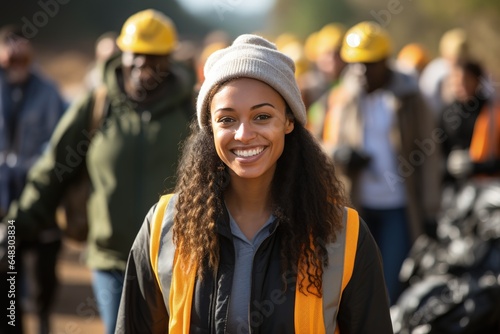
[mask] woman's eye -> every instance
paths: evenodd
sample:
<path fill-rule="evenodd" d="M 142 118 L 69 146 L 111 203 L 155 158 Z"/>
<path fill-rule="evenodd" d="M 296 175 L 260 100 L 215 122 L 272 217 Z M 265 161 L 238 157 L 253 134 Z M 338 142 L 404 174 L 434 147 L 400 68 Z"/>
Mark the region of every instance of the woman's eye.
<path fill-rule="evenodd" d="M 226 124 L 231 122 L 233 121 L 232 118 L 228 117 L 222 117 L 217 121 L 220 123 Z"/>
<path fill-rule="evenodd" d="M 262 115 L 259 115 L 255 118 L 258 120 L 265 120 L 271 118 L 271 116 L 264 114 L 260 114 Z"/>

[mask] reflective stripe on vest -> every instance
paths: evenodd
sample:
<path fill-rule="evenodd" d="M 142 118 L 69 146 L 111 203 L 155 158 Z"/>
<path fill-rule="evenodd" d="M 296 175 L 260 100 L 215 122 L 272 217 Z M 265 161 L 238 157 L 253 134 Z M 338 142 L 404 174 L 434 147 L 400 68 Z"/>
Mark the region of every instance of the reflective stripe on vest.
<path fill-rule="evenodd" d="M 169 293 L 172 277 L 172 265 L 174 261 L 175 249 L 167 246 L 173 244 L 172 226 L 174 221 L 175 201 L 170 201 L 174 194 L 170 194 L 161 197 L 159 201 L 151 223 L 150 250 L 150 261 L 158 283 L 162 291 L 164 303 L 170 315 L 169 298 Z"/>
<path fill-rule="evenodd" d="M 295 333 L 310 333 L 314 334 L 335 333 L 340 333 L 336 321 L 342 294 L 352 276 L 356 252 L 359 229 L 359 217 L 357 211 L 346 207 L 346 214 L 344 214 L 344 226 L 346 226 L 338 236 L 336 242 L 327 246 L 329 266 L 324 269 L 322 280 L 324 285 L 329 288 L 323 288 L 323 293 L 322 297 L 318 297 L 312 294 L 305 295 L 299 292 L 298 284 L 296 288 L 295 310 L 294 308 Z M 299 277 L 297 284 L 301 281 Z"/>
<path fill-rule="evenodd" d="M 174 221 L 175 204 L 176 202 L 174 195 L 170 194 L 161 197 L 151 223 L 150 252 L 150 259 L 152 267 L 162 292 L 163 298 L 169 317 L 169 328 L 168 333 L 173 334 L 185 334 L 189 333 L 192 299 L 196 275 L 196 270 L 194 267 L 190 272 L 186 272 L 183 264 L 172 246 L 173 244 L 173 236 L 172 228 Z"/>
<path fill-rule="evenodd" d="M 327 246 L 329 261 L 329 266 L 324 269 L 323 282 L 328 282 L 328 289 L 323 289 L 323 298 L 310 294 L 305 295 L 296 288 L 294 312 L 294 325 L 296 333 L 320 334 L 327 333 L 339 333 L 336 320 L 342 294 L 352 275 L 356 252 L 359 227 L 359 217 L 355 210 L 347 208 L 343 222 L 346 227 L 338 234 L 336 242 Z M 189 328 L 192 300 L 196 274 L 196 269 L 186 272 L 173 246 L 172 230 L 175 208 L 175 198 L 171 201 L 172 195 L 166 195 L 161 197 L 156 209 L 151 223 L 150 256 L 151 265 L 162 292 L 165 305 L 169 314 L 169 333 L 189 333 Z"/>
<path fill-rule="evenodd" d="M 485 105 L 478 116 L 475 123 L 469 151 L 472 162 L 484 162 L 493 159 L 500 158 L 500 106 L 494 106 L 491 101 Z"/>

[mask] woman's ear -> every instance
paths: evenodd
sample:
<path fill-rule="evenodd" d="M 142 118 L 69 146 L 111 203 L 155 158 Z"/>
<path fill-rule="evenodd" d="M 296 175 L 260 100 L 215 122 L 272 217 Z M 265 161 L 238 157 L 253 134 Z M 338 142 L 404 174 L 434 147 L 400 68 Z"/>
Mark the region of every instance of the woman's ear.
<path fill-rule="evenodd" d="M 285 134 L 288 134 L 292 132 L 294 128 L 294 119 L 290 117 L 287 117 L 285 127 Z"/>

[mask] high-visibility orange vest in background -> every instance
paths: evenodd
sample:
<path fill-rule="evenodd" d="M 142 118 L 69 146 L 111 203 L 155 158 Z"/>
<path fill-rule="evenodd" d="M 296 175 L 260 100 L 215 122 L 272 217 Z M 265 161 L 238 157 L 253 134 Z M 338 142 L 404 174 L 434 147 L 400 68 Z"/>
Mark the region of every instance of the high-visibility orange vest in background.
<path fill-rule="evenodd" d="M 500 158 L 500 107 L 497 103 L 495 105 L 488 103 L 483 108 L 478 116 L 475 124 L 469 152 L 472 162 L 484 162 L 491 159 Z"/>

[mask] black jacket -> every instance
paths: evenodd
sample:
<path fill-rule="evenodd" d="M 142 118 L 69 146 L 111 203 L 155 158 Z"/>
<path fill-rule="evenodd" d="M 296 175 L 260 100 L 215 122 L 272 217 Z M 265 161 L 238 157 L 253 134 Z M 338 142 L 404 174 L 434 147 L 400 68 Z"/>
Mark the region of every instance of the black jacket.
<path fill-rule="evenodd" d="M 371 333 L 378 334 L 393 333 L 389 311 L 388 301 L 381 266 L 379 251 L 365 223 L 360 219 L 355 259 L 351 278 L 342 293 L 336 321 L 341 333 Z M 170 296 L 164 296 L 156 275 L 166 275 L 160 268 L 156 274 L 150 258 L 151 226 L 156 205 L 147 216 L 130 253 L 125 282 L 117 323 L 116 333 L 168 333 L 169 321 L 168 305 Z M 280 240 L 282 235 L 279 223 L 275 221 L 270 225 L 271 233 L 261 244 L 254 258 L 249 322 L 253 333 L 294 333 L 296 329 L 294 322 L 297 312 L 303 311 L 296 304 L 296 275 L 292 273 L 284 273 L 288 288 L 282 295 L 283 288 L 280 269 Z M 220 264 L 216 273 L 207 273 L 203 281 L 195 280 L 189 324 L 189 333 L 226 333 L 226 325 L 228 305 L 231 301 L 231 290 L 235 257 L 228 214 L 219 220 L 218 231 L 220 235 Z M 173 247 L 162 234 L 160 247 Z M 323 281 L 323 290 L 336 289 L 333 281 L 330 287 Z M 311 312 L 304 308 L 303 312 Z"/>

